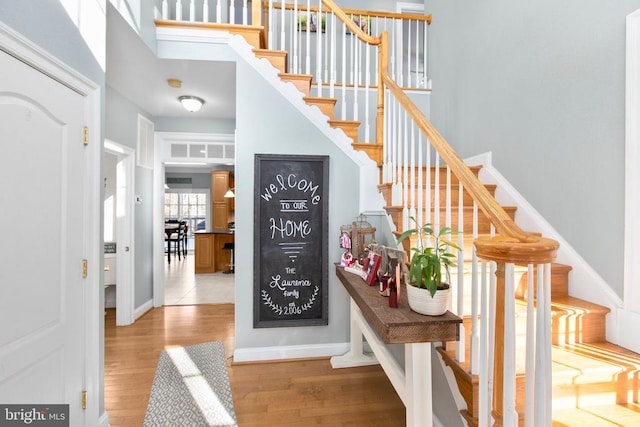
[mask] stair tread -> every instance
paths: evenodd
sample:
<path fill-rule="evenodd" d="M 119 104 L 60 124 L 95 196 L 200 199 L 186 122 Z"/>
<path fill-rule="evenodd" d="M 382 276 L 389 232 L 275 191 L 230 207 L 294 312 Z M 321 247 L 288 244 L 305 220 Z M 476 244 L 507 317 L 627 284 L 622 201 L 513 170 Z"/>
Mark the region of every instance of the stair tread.
<path fill-rule="evenodd" d="M 561 297 L 554 297 L 551 302 L 552 307 L 552 311 L 558 311 L 562 310 L 575 312 L 577 310 L 585 312 L 579 314 L 594 313 L 609 313 L 610 309 L 604 306 L 574 297 L 568 296 L 563 296 Z"/>
<path fill-rule="evenodd" d="M 309 74 L 289 73 L 279 73 L 279 76 L 282 77 L 282 76 L 287 77 L 303 79 L 307 79 L 311 80 L 313 77 L 313 76 Z"/>
<path fill-rule="evenodd" d="M 336 119 L 332 119 L 328 121 L 331 124 L 344 124 L 359 125 L 360 123 L 360 121 L 354 120 L 348 120 Z"/>
<path fill-rule="evenodd" d="M 330 103 L 334 104 L 337 102 L 337 98 L 322 97 L 308 96 L 304 96 L 303 98 L 305 101 Z"/>
<path fill-rule="evenodd" d="M 284 56 L 288 55 L 288 51 L 284 50 L 279 50 L 260 48 L 255 48 L 253 49 L 254 53 L 258 53 L 268 55 Z"/>
<path fill-rule="evenodd" d="M 552 426 L 557 427 L 576 426 L 580 425 L 585 426 L 612 427 L 640 425 L 640 412 L 636 404 L 624 405 L 612 405 L 591 405 L 586 408 L 581 408 L 561 409 L 553 410 L 552 415 L 553 421 Z"/>

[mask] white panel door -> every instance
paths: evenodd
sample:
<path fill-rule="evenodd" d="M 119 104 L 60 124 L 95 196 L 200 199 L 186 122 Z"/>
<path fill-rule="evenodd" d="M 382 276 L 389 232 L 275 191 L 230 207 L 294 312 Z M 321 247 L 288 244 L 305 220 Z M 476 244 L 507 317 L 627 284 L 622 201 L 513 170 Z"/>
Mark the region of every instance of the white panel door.
<path fill-rule="evenodd" d="M 84 378 L 83 293 L 82 262 L 83 252 L 83 189 L 86 163 L 82 135 L 84 108 L 84 97 L 0 50 L 0 183 L 0 221 L 4 238 L 0 251 L 0 399 L 3 404 L 69 404 L 71 426 L 85 425 L 81 401 Z"/>

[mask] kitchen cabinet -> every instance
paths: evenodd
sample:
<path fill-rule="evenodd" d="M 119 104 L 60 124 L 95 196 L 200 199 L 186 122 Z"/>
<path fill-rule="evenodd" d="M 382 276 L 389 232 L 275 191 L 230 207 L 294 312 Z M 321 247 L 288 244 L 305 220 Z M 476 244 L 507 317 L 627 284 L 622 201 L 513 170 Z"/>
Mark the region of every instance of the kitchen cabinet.
<path fill-rule="evenodd" d="M 229 171 L 211 171 L 211 178 L 212 206 L 212 213 L 211 230 L 227 230 L 229 227 L 229 223 L 234 221 L 234 211 L 235 207 L 234 198 L 225 198 L 224 195 L 228 190 L 234 186 L 234 180 L 233 173 Z"/>
<path fill-rule="evenodd" d="M 223 248 L 226 243 L 234 243 L 234 234 L 227 230 L 222 231 L 202 232 L 195 232 L 195 246 L 194 255 L 195 273 L 213 273 L 219 271 L 225 271 L 229 269 L 231 259 L 231 255 L 230 251 Z"/>

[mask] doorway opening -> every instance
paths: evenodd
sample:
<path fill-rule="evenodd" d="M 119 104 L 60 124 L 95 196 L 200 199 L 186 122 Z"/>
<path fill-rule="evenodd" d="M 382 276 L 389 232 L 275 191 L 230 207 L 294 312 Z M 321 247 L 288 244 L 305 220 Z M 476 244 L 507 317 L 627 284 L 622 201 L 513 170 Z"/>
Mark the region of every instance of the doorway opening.
<path fill-rule="evenodd" d="M 135 158 L 135 151 L 128 147 L 110 140 L 105 140 L 103 161 L 104 203 L 103 229 L 104 237 L 104 264 L 105 308 L 116 307 L 116 326 L 128 325 L 134 322 L 134 289 L 135 285 L 133 264 L 134 250 L 134 222 L 133 218 Z"/>
<path fill-rule="evenodd" d="M 204 260 L 221 259 L 220 254 L 214 252 L 215 243 L 205 247 L 201 245 L 208 237 L 215 238 L 220 230 L 212 231 L 215 201 L 213 197 L 213 172 L 220 170 L 233 171 L 233 135 L 198 135 L 198 141 L 194 143 L 194 135 L 182 133 L 156 132 L 156 155 L 154 167 L 154 239 L 154 278 L 154 306 L 235 303 L 235 274 L 225 274 L 223 270 L 230 270 L 227 264 L 224 269 L 203 270 L 197 262 Z M 176 222 L 185 224 L 187 228 L 186 241 L 180 244 L 181 254 L 176 253 L 177 242 L 168 242 L 167 238 Z M 227 237 L 233 240 L 233 231 Z M 227 251 L 222 254 L 227 257 L 231 254 Z"/>

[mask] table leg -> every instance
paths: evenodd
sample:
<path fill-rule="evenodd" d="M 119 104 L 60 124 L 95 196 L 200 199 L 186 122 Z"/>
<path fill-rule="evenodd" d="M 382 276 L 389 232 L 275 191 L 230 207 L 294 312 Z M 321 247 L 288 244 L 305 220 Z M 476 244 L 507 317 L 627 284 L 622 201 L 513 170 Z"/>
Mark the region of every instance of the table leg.
<path fill-rule="evenodd" d="M 339 356 L 335 356 L 331 358 L 331 364 L 333 368 L 341 368 L 373 365 L 379 363 L 376 357 L 372 354 L 364 353 L 363 348 L 363 334 L 356 321 L 356 310 L 360 311 L 356 303 L 350 298 L 350 349 L 346 354 Z"/>
<path fill-rule="evenodd" d="M 432 388 L 431 355 L 431 343 L 407 343 L 405 347 L 406 413 L 406 427 L 433 427 Z"/>

